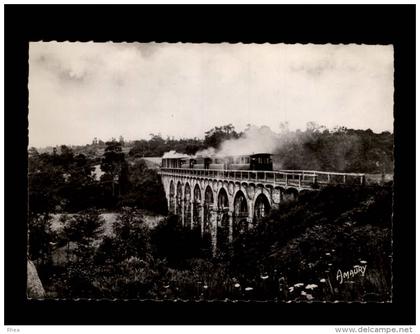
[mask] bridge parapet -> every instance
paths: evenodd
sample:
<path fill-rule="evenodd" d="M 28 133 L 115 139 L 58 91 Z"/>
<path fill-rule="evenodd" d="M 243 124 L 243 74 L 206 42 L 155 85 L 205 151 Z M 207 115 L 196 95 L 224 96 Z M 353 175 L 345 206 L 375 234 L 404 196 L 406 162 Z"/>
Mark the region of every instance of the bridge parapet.
<path fill-rule="evenodd" d="M 323 172 L 319 171 L 299 170 L 258 171 L 250 170 L 227 170 L 205 169 L 161 168 L 160 173 L 161 175 L 185 177 L 210 178 L 217 180 L 256 182 L 285 186 L 291 186 L 303 189 L 312 189 L 322 185 L 335 184 L 359 184 L 363 185 L 365 182 L 365 174 L 355 173 Z"/>

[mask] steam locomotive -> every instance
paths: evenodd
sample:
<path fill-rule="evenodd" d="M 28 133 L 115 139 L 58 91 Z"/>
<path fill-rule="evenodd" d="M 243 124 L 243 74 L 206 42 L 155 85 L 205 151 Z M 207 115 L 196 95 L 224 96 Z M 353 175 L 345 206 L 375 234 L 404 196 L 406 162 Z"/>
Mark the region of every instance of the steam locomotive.
<path fill-rule="evenodd" d="M 190 156 L 171 158 L 163 158 L 161 168 L 175 168 L 198 169 L 208 169 L 231 170 L 262 170 L 269 171 L 273 170 L 272 154 L 267 153 L 261 153 L 257 154 L 218 157 L 202 156 L 190 157 Z"/>

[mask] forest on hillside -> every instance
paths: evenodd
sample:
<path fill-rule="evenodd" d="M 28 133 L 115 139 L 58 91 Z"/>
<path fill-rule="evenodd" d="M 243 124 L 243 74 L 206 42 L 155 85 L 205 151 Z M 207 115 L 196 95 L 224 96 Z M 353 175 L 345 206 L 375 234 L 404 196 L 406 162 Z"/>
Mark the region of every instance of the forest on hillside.
<path fill-rule="evenodd" d="M 96 210 L 87 210 L 75 215 L 61 215 L 59 228 L 53 226 L 49 215 L 38 215 L 30 221 L 29 255 L 36 265 L 48 298 L 95 298 L 213 300 L 333 301 L 368 301 L 387 302 L 391 300 L 391 268 L 392 252 L 391 235 L 392 185 L 346 189 L 339 186 L 330 187 L 317 192 L 309 192 L 301 196 L 298 201 L 283 203 L 279 209 L 274 210 L 257 226 L 245 235 L 237 235 L 229 249 L 221 249 L 215 257 L 211 257 L 211 245 L 200 237 L 199 231 L 182 226 L 178 217 L 172 215 L 165 218 L 153 229 L 143 220 L 142 212 L 128 208 L 123 209 L 114 221 L 110 232 L 103 234 L 104 219 Z M 364 268 L 353 275 L 347 274 L 355 268 Z"/>
<path fill-rule="evenodd" d="M 149 169 L 141 156 L 159 156 L 170 150 L 192 155 L 207 148 L 224 149 L 226 144 L 246 139 L 247 134 L 238 132 L 230 125 L 210 129 L 203 139 L 164 139 L 155 134 L 148 140 L 128 144 L 123 140 L 93 143 L 82 147 L 61 146 L 49 152 L 30 148 L 28 152 L 28 257 L 35 265 L 48 298 L 107 298 L 217 300 L 231 299 L 293 301 L 390 301 L 391 277 L 392 181 L 379 185 L 346 187 L 332 186 L 314 192 L 302 192 L 296 201 L 282 203 L 245 235 L 239 235 L 227 249 L 221 249 L 215 257 L 211 257 L 211 245 L 195 230 L 182 226 L 178 215 L 168 215 L 165 193 L 157 170 Z M 282 143 L 272 149 L 282 156 L 283 168 L 311 169 L 379 173 L 393 173 L 393 135 L 388 132 L 376 134 L 369 130 L 353 130 L 342 128 L 330 130 L 310 124 L 305 131 L 287 131 L 280 135 L 275 135 L 270 143 Z M 266 138 L 273 133 L 261 126 L 252 133 L 258 137 L 262 132 Z M 158 217 L 158 224 L 150 224 L 150 216 Z M 350 278 L 348 273 L 355 268 L 359 271 Z"/>

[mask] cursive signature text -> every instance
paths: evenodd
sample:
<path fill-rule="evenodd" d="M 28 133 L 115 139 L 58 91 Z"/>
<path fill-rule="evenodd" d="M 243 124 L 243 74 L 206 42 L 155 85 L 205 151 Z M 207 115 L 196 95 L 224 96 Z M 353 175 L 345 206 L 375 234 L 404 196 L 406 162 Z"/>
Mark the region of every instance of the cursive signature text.
<path fill-rule="evenodd" d="M 339 269 L 338 270 L 336 276 L 337 281 L 341 284 L 346 280 L 347 280 L 356 276 L 357 275 L 365 276 L 367 265 L 356 265 L 352 267 L 354 268 L 347 271 L 343 271 Z"/>

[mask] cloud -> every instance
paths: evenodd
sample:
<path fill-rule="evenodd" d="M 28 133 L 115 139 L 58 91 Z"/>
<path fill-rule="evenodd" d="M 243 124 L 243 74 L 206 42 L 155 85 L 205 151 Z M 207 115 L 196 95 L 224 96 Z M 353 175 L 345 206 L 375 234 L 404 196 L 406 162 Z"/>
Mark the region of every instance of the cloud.
<path fill-rule="evenodd" d="M 121 135 L 128 139 L 146 138 L 149 133 L 161 132 L 163 136 L 188 137 L 202 137 L 206 131 L 215 126 L 232 123 L 238 130 L 243 130 L 247 124 L 268 125 L 276 131 L 279 123 L 288 121 L 291 129 L 304 128 L 309 120 L 331 127 L 338 125 L 356 128 L 371 128 L 376 131 L 393 130 L 393 46 L 341 45 L 232 44 L 104 43 L 37 42 L 30 43 L 29 66 L 29 123 L 30 145 L 40 146 L 62 144 L 86 144 L 96 137 L 106 140 Z"/>

